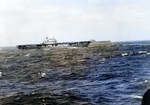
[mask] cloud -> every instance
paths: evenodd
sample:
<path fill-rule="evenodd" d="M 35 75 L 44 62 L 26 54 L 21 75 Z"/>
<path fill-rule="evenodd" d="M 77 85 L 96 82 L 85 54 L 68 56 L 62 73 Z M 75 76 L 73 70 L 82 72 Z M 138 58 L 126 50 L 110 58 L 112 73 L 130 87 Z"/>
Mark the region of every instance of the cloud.
<path fill-rule="evenodd" d="M 39 43 L 47 36 L 51 37 L 55 37 L 59 41 L 67 41 L 88 40 L 92 39 L 101 40 L 110 40 L 114 41 L 119 40 L 134 40 L 136 35 L 140 35 L 138 39 L 136 36 L 137 40 L 142 38 L 141 35 L 143 33 L 148 33 L 149 21 L 148 22 L 149 16 L 149 11 L 145 9 L 143 2 L 139 2 L 116 0 L 112 1 L 108 0 L 104 1 L 100 0 L 84 0 L 80 1 L 76 0 L 60 0 L 56 1 L 52 0 L 12 0 L 14 1 L 8 0 L 1 0 L 0 3 L 0 34 L 4 39 L 6 41 L 0 42 L 1 45 L 13 45 L 20 44 L 35 43 Z"/>

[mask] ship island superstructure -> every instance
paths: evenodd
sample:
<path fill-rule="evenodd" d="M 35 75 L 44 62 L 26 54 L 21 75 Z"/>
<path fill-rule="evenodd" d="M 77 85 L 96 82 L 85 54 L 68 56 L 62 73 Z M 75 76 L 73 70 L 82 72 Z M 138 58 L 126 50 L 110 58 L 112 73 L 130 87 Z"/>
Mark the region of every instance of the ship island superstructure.
<path fill-rule="evenodd" d="M 56 44 L 57 42 L 58 41 L 54 38 L 50 38 L 46 37 L 46 39 L 43 39 L 45 40 L 41 43 L 44 44 Z"/>

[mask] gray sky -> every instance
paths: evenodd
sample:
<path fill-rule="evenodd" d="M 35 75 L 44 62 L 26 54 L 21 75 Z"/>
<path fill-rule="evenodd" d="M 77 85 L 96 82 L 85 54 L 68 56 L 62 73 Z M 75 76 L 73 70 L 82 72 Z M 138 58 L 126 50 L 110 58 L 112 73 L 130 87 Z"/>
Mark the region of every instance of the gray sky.
<path fill-rule="evenodd" d="M 104 40 L 119 41 L 147 40 L 150 40 L 150 0 L 0 0 L 0 46 L 14 46 L 18 44 L 24 44 L 41 43 L 47 35 L 50 38 L 54 37 L 59 41 L 80 41 L 94 39 L 98 41 Z"/>

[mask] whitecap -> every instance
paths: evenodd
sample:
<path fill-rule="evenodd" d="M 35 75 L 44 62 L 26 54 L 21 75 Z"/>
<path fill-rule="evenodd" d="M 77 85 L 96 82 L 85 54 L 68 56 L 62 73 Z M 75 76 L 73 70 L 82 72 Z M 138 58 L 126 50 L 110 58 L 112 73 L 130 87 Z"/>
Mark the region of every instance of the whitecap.
<path fill-rule="evenodd" d="M 41 77 L 45 77 L 46 75 L 46 73 L 42 73 L 41 76 Z"/>
<path fill-rule="evenodd" d="M 29 53 L 24 56 L 28 57 L 32 54 Z"/>
<path fill-rule="evenodd" d="M 139 54 L 147 54 L 147 51 L 139 51 Z"/>
<path fill-rule="evenodd" d="M 149 82 L 147 81 L 149 80 L 145 80 L 145 83 Z"/>
<path fill-rule="evenodd" d="M 150 52 L 148 52 L 147 55 L 150 55 Z"/>
<path fill-rule="evenodd" d="M 0 78 L 2 76 L 2 72 L 0 72 Z"/>
<path fill-rule="evenodd" d="M 142 99 L 143 97 L 139 95 L 132 95 L 133 98 L 138 99 Z"/>
<path fill-rule="evenodd" d="M 40 72 L 37 74 L 41 76 L 39 77 L 45 77 L 46 75 L 46 73 L 42 73 Z"/>
<path fill-rule="evenodd" d="M 123 56 L 128 56 L 128 53 L 122 53 L 124 54 L 120 54 Z"/>

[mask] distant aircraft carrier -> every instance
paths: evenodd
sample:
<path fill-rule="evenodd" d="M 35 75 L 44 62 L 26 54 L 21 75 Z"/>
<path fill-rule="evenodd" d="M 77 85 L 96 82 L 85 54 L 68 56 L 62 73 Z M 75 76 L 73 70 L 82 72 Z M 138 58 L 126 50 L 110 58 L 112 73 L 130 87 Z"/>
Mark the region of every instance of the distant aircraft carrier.
<path fill-rule="evenodd" d="M 49 48 L 54 48 L 69 47 L 88 47 L 88 45 L 92 42 L 90 41 L 86 41 L 72 42 L 56 42 L 58 41 L 54 38 L 50 38 L 46 37 L 46 39 L 42 42 L 44 43 L 38 44 L 33 44 L 21 45 L 17 45 L 17 48 L 20 49 L 40 49 L 48 47 Z"/>

